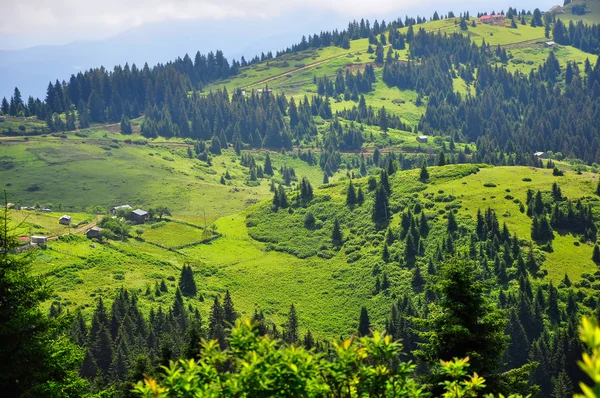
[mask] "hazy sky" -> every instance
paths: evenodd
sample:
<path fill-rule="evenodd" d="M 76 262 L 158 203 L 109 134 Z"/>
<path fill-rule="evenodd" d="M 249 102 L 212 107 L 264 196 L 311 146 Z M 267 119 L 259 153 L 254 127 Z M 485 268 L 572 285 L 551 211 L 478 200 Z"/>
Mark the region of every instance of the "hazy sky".
<path fill-rule="evenodd" d="M 228 0 L 30 0 L 0 0 L 0 13 L 2 20 L 0 27 L 0 34 L 3 38 L 0 44 L 0 49 L 18 48 L 44 44 L 62 44 L 78 40 L 99 39 L 117 34 L 131 28 L 150 23 L 171 20 L 196 20 L 242 18 L 272 18 L 285 13 L 290 13 L 300 8 L 317 12 L 332 12 L 353 18 L 363 16 L 374 18 L 388 15 L 393 12 L 399 15 L 431 14 L 435 10 L 445 13 L 450 10 L 457 12 L 467 9 L 474 11 L 492 10 L 499 11 L 512 5 L 518 7 L 547 9 L 560 0 L 531 0 L 523 1 L 491 0 Z"/>

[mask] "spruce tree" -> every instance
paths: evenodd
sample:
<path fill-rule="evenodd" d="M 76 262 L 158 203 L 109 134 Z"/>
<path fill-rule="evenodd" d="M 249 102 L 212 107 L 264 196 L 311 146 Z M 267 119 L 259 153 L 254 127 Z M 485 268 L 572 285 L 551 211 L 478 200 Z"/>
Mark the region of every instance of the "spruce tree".
<path fill-rule="evenodd" d="M 224 312 L 223 308 L 220 303 L 218 296 L 216 296 L 214 300 L 209 319 L 209 338 L 218 340 L 221 348 L 224 348 L 226 345 L 225 337 L 224 320 Z"/>
<path fill-rule="evenodd" d="M 448 214 L 447 223 L 447 231 L 451 233 L 455 232 L 458 230 L 458 226 L 455 218 L 454 213 L 451 209 Z"/>
<path fill-rule="evenodd" d="M 197 293 L 197 289 L 196 284 L 194 278 L 192 267 L 189 265 L 184 265 L 180 274 L 179 287 L 181 290 L 182 294 L 188 297 L 195 297 Z"/>
<path fill-rule="evenodd" d="M 343 241 L 343 237 L 341 229 L 339 222 L 337 218 L 335 218 L 334 221 L 332 232 L 332 244 L 335 246 L 341 246 Z"/>
<path fill-rule="evenodd" d="M 592 259 L 596 264 L 600 264 L 600 247 L 596 244 L 594 247 L 593 252 Z"/>
<path fill-rule="evenodd" d="M 351 179 L 348 188 L 346 200 L 346 204 L 351 207 L 355 205 L 357 202 L 356 192 L 353 183 Z"/>
<path fill-rule="evenodd" d="M 357 195 L 357 203 L 358 205 L 362 205 L 363 204 L 365 199 L 364 194 L 362 188 L 363 187 L 359 187 Z"/>
<path fill-rule="evenodd" d="M 263 169 L 263 172 L 265 175 L 272 176 L 274 175 L 273 169 L 269 152 L 266 153 L 265 161 Z"/>
<path fill-rule="evenodd" d="M 58 396 L 71 389 L 74 396 L 82 395 L 81 387 L 85 387 L 85 383 L 78 385 L 81 380 L 77 374 L 79 363 L 83 358 L 69 340 L 68 330 L 61 325 L 64 321 L 63 317 L 51 318 L 41 311 L 40 305 L 53 295 L 43 277 L 31 273 L 31 264 L 35 251 L 19 252 L 16 231 L 12 229 L 7 204 L 6 194 L 0 212 L 0 388 L 3 396 L 9 397 L 26 396 Z"/>
<path fill-rule="evenodd" d="M 298 318 L 294 304 L 291 304 L 290 310 L 286 324 L 284 335 L 284 339 L 288 344 L 293 345 L 297 344 L 299 340 L 299 325 Z"/>
<path fill-rule="evenodd" d="M 229 290 L 227 290 L 223 302 L 223 308 L 224 320 L 225 324 L 229 327 L 233 327 L 238 316 L 233 303 Z"/>
<path fill-rule="evenodd" d="M 486 300 L 484 283 L 477 278 L 474 264 L 454 257 L 441 266 L 441 276 L 436 286 L 437 291 L 440 297 L 435 315 L 431 316 L 428 321 L 430 333 L 423 336 L 426 340 L 416 352 L 417 356 L 432 364 L 438 364 L 440 360 L 448 360 L 470 356 L 470 370 L 484 376 L 492 374 L 496 371 L 507 345 L 507 339 L 503 331 L 505 323 L 504 315 Z"/>
<path fill-rule="evenodd" d="M 442 166 L 446 165 L 446 161 L 444 152 L 442 151 L 441 150 L 438 156 L 438 160 L 437 164 L 438 166 Z"/>
<path fill-rule="evenodd" d="M 365 336 L 369 336 L 371 332 L 370 330 L 371 326 L 369 317 L 368 312 L 365 306 L 364 305 L 361 309 L 359 320 L 358 329 L 358 335 L 361 337 Z"/>
<path fill-rule="evenodd" d="M 426 162 L 423 162 L 420 173 L 420 179 L 423 183 L 424 182 L 428 181 L 429 177 L 429 171 L 428 173 Z"/>
<path fill-rule="evenodd" d="M 389 204 L 387 194 L 383 186 L 380 184 L 377 188 L 375 194 L 375 201 L 373 211 L 372 218 L 376 225 L 380 227 L 387 226 L 390 217 L 389 210 Z"/>

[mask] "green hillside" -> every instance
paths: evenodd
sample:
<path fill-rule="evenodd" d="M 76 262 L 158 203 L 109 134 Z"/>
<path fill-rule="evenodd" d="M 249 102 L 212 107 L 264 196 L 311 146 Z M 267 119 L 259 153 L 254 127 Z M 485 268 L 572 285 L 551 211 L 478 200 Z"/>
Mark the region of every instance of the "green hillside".
<path fill-rule="evenodd" d="M 321 33 L 277 55 L 229 63 L 220 51 L 140 70 L 132 66 L 93 70 L 48 87 L 48 100 L 21 101 L 19 91 L 3 104 L 0 125 L 0 180 L 11 204 L 8 213 L 16 242 L 0 238 L 0 259 L 32 259 L 32 275 L 45 277 L 52 289 L 50 298 L 40 294 L 43 312 L 70 328 L 55 333 L 80 346 L 71 357 L 84 386 L 69 396 L 129 396 L 132 382 L 176 359 L 198 356 L 201 339 L 214 339 L 222 349 L 243 350 L 229 341 L 235 319 L 253 318 L 261 333 L 307 349 L 335 355 L 349 347 L 327 345 L 329 340 L 380 331 L 404 343 L 403 355 L 418 365 L 409 371 L 435 396 L 440 361 L 471 356 L 473 371 L 491 380 L 489 392 L 506 396 L 570 396 L 583 376 L 573 365 L 583 352 L 575 329 L 582 315 L 599 314 L 600 267 L 600 139 L 600 64 L 595 46 L 600 42 L 597 32 L 579 23 L 574 33 L 538 10 L 522 14 L 510 8 L 506 17 L 482 18 L 459 16 L 391 22 L 385 26 L 354 21 L 347 30 Z M 597 2 L 588 1 L 584 22 L 594 21 Z M 575 0 L 558 17 L 566 21 L 581 0 Z M 146 215 L 130 210 L 110 210 L 122 204 L 147 211 Z M 59 224 L 62 215 L 72 215 L 71 225 Z M 224 372 L 234 365 L 221 363 Z M 14 272 L 26 274 L 26 265 Z M 397 358 L 387 364 L 395 370 Z"/>
<path fill-rule="evenodd" d="M 600 23 L 600 1 L 596 0 L 574 0 L 562 8 L 563 13 L 557 14 L 558 17 L 563 20 L 576 22 L 580 20 L 587 24 L 596 24 Z"/>

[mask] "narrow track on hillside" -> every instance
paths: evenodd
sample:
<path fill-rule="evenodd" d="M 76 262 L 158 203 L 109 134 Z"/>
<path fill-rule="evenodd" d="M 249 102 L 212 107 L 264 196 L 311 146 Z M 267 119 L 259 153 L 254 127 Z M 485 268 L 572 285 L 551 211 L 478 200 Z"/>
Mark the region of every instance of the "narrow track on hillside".
<path fill-rule="evenodd" d="M 82 226 L 77 227 L 76 229 L 72 230 L 62 233 L 54 235 L 48 236 L 47 240 L 55 240 L 59 238 L 61 236 L 63 236 L 71 234 L 78 234 L 86 231 L 91 228 L 95 227 L 100 220 L 100 216 L 96 216 L 95 220 L 89 223 Z"/>
<path fill-rule="evenodd" d="M 344 54 L 344 55 L 327 58 L 327 59 L 311 64 L 286 72 L 279 74 L 245 86 L 240 88 L 245 89 L 265 84 L 271 81 L 300 72 L 305 70 L 310 69 L 329 62 L 336 59 L 347 57 L 348 54 Z"/>

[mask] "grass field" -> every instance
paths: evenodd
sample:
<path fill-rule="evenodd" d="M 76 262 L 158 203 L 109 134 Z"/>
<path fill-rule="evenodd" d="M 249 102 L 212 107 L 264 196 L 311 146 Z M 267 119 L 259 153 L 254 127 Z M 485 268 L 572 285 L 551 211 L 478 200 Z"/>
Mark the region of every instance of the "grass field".
<path fill-rule="evenodd" d="M 600 1 L 596 0 L 574 0 L 568 5 L 564 8 L 564 14 L 558 14 L 557 17 L 566 22 L 571 21 L 575 22 L 582 21 L 587 24 L 596 24 L 600 23 Z M 572 8 L 579 5 L 586 5 L 586 13 L 582 15 L 573 14 Z"/>
<path fill-rule="evenodd" d="M 193 268 L 200 295 L 191 301 L 208 311 L 213 297 L 230 289 L 240 315 L 249 317 L 255 309 L 264 310 L 267 317 L 282 325 L 291 303 L 297 306 L 303 331 L 309 329 L 319 337 L 331 337 L 350 332 L 355 328 L 360 307 L 366 304 L 375 327 L 382 327 L 388 310 L 389 298 L 410 291 L 410 270 L 392 263 L 385 264 L 380 261 L 382 232 L 375 231 L 370 220 L 370 208 L 367 204 L 350 211 L 345 204 L 346 182 L 340 181 L 315 192 L 317 198 L 308 209 L 283 210 L 273 214 L 268 201 L 257 203 L 239 213 L 232 213 L 216 220 L 215 227 L 221 236 L 211 242 L 173 251 L 150 244 L 159 243 L 167 247 L 179 246 L 200 239 L 202 230 L 174 222 L 160 223 L 158 229 L 146 226 L 142 236 L 147 242 L 134 239 L 91 247 L 90 242 L 82 237 L 51 242 L 46 250 L 39 250 L 34 268 L 39 273 L 48 275 L 56 290 L 54 299 L 71 308 L 82 305 L 88 315 L 96 297 L 110 298 L 115 288 L 126 286 L 139 291 L 141 307 L 146 311 L 154 305 L 170 305 L 182 265 L 190 264 Z M 531 220 L 520 212 L 516 199 L 524 201 L 527 189 L 549 191 L 553 182 L 558 182 L 564 195 L 572 200 L 588 196 L 596 212 L 600 212 L 599 203 L 593 194 L 597 181 L 596 175 L 590 173 L 576 174 L 568 171 L 564 177 L 554 177 L 550 170 L 521 167 L 478 167 L 471 165 L 429 167 L 431 183 L 425 184 L 418 181 L 418 170 L 397 172 L 391 180 L 393 191 L 390 204 L 399 211 L 417 199 L 426 207 L 433 235 L 445 228 L 445 212 L 449 203 L 458 209 L 457 217 L 460 223 L 473 225 L 478 208 L 492 207 L 503 222 L 524 241 L 529 241 Z M 584 273 L 594 273 L 598 268 L 591 260 L 592 245 L 577 243 L 578 237 L 562 233 L 555 233 L 554 252 L 546 254 L 542 269 L 548 272 L 548 279 L 559 282 L 566 272 L 574 282 Z M 372 268 L 377 264 L 388 273 L 393 287 L 386 295 L 374 294 Z M 341 220 L 346 241 L 341 251 L 336 250 L 328 243 L 333 215 Z M 302 225 L 307 210 L 317 215 L 317 230 L 308 230 Z M 156 297 L 153 286 L 164 279 L 170 292 Z M 456 198 L 450 203 L 434 200 L 438 195 L 452 195 Z M 202 217 L 183 217 L 190 221 L 202 225 Z M 355 185 L 366 187 L 365 178 L 355 180 Z M 398 212 L 390 224 L 397 227 L 400 220 Z M 496 187 L 483 186 L 492 182 Z M 282 161 L 274 156 L 274 162 Z"/>
<path fill-rule="evenodd" d="M 142 236 L 146 241 L 164 246 L 170 248 L 194 243 L 203 240 L 204 230 L 175 222 L 168 222 L 156 229 L 154 225 L 150 228 L 146 228 Z"/>

